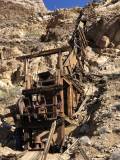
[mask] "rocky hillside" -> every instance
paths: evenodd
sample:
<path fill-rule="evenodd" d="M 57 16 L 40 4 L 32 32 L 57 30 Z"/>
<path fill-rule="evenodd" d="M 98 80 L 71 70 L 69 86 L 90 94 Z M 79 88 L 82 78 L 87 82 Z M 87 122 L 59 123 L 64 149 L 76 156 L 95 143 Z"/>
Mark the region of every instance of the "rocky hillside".
<path fill-rule="evenodd" d="M 17 0 L 18 1 L 10 0 L 1 0 L 0 3 L 1 10 L 0 13 L 1 20 L 0 29 L 0 53 L 3 60 L 0 66 L 1 88 L 7 87 L 8 88 L 14 87 L 12 83 L 11 82 L 11 77 L 12 75 L 16 70 L 19 65 L 23 66 L 20 62 L 15 60 L 14 57 L 19 56 L 25 54 L 30 54 L 38 52 L 42 50 L 63 46 L 67 44 L 68 44 L 68 39 L 70 39 L 70 35 L 74 30 L 75 22 L 79 14 L 80 10 L 79 8 L 66 10 L 58 10 L 54 12 L 47 12 L 47 11 L 42 1 L 33 1 L 25 0 L 27 1 Z"/>

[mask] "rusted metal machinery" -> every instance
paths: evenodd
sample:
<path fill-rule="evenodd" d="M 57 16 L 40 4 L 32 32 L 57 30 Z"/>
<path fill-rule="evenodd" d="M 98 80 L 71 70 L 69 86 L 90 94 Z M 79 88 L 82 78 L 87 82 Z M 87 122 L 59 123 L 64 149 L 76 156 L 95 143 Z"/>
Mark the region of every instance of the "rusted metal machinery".
<path fill-rule="evenodd" d="M 26 88 L 22 92 L 22 97 L 18 101 L 17 105 L 16 124 L 16 139 L 17 145 L 16 143 L 17 148 L 32 149 L 44 149 L 47 142 L 47 138 L 53 121 L 56 121 L 56 128 L 55 135 L 52 139 L 51 146 L 59 150 L 62 146 L 64 141 L 65 132 L 64 119 L 67 115 L 70 119 L 77 109 L 77 105 L 79 101 L 81 95 L 81 91 L 79 87 L 73 83 L 72 79 L 71 79 L 66 76 L 71 74 L 75 68 L 77 63 L 76 53 L 69 47 L 63 47 L 47 51 L 43 51 L 39 53 L 30 55 L 26 55 L 16 58 L 19 60 L 24 61 L 25 71 L 24 69 L 25 75 L 25 80 Z M 56 71 L 53 75 L 49 71 L 37 74 L 37 81 L 33 81 L 32 74 L 28 72 L 29 64 L 29 60 L 34 58 L 43 56 L 43 57 L 52 55 L 57 53 L 57 62 Z M 67 53 L 67 57 L 64 61 L 64 53 Z"/>
<path fill-rule="evenodd" d="M 43 157 L 45 157 L 48 152 L 50 145 L 52 149 L 56 149 L 56 151 L 60 151 L 62 146 L 64 145 L 65 129 L 65 120 L 70 124 L 70 120 L 79 110 L 80 105 L 82 102 L 84 93 L 80 83 L 82 82 L 81 79 L 84 73 L 84 61 L 85 55 L 84 50 L 87 45 L 87 41 L 85 37 L 83 29 L 78 25 L 75 31 L 77 31 L 73 35 L 73 45 L 54 49 L 43 51 L 38 52 L 34 54 L 28 55 L 24 55 L 16 59 L 24 62 L 24 65 L 25 89 L 22 92 L 22 97 L 18 100 L 17 107 L 17 113 L 15 118 L 16 128 L 16 147 L 19 149 L 23 148 L 24 149 L 44 149 L 45 153 Z M 29 68 L 30 62 L 33 58 L 50 56 L 56 54 L 57 54 L 57 63 L 55 73 L 53 74 L 49 71 L 37 74 L 36 80 L 33 80 L 32 73 L 30 73 Z M 56 120 L 56 126 L 52 129 L 53 124 Z"/>

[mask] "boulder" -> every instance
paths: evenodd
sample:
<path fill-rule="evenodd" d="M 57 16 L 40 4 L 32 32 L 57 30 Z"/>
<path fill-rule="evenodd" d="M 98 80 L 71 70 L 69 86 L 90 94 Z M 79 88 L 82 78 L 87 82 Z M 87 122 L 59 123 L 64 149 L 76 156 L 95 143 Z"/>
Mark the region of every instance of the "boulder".
<path fill-rule="evenodd" d="M 43 2 L 43 0 L 0 0 L 0 18 L 1 20 L 8 19 L 14 19 L 18 20 L 20 17 L 20 19 L 23 18 L 23 19 L 39 14 L 39 13 L 42 14 L 46 13 L 47 10 Z"/>
<path fill-rule="evenodd" d="M 112 133 L 112 131 L 108 126 L 104 126 L 98 129 L 98 131 L 99 135 L 107 133 Z"/>
<path fill-rule="evenodd" d="M 4 82 L 1 80 L 0 81 L 0 90 L 4 91 L 5 92 L 9 91 L 8 90 L 8 85 Z"/>
<path fill-rule="evenodd" d="M 112 109 L 112 110 L 116 111 L 120 111 L 120 104 L 115 104 L 111 107 Z"/>
<path fill-rule="evenodd" d="M 109 37 L 105 36 L 102 36 L 101 39 L 100 37 L 96 43 L 97 46 L 102 49 L 105 48 L 107 48 L 109 46 L 110 42 L 110 41 Z"/>
<path fill-rule="evenodd" d="M 88 146 L 92 144 L 92 143 L 89 137 L 85 136 L 84 136 L 80 138 L 80 142 L 85 145 Z"/>
<path fill-rule="evenodd" d="M 114 40 L 115 38 L 115 42 L 120 42 L 120 31 L 119 29 L 116 33 Z"/>
<path fill-rule="evenodd" d="M 19 48 L 15 46 L 16 47 L 11 48 L 12 55 L 15 56 L 21 56 L 23 53 Z"/>
<path fill-rule="evenodd" d="M 120 150 L 118 151 L 114 151 L 111 156 L 110 159 L 111 160 L 120 160 Z"/>
<path fill-rule="evenodd" d="M 116 48 L 120 50 L 120 45 L 119 43 L 116 47 Z"/>
<path fill-rule="evenodd" d="M 90 132 L 90 128 L 88 124 L 84 124 L 80 129 L 79 133 L 82 134 L 86 134 L 84 133 L 88 134 Z"/>

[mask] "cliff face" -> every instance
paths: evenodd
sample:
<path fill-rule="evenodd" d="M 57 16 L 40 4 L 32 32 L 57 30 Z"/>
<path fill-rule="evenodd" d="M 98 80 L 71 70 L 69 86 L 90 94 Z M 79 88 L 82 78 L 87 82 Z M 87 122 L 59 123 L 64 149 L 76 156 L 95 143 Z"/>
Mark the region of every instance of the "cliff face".
<path fill-rule="evenodd" d="M 14 19 L 23 18 L 23 19 L 28 17 L 33 16 L 36 14 L 42 14 L 46 13 L 47 10 L 42 0 L 0 0 L 0 20 L 8 19 L 9 20 Z"/>
<path fill-rule="evenodd" d="M 111 41 L 116 45 L 120 43 L 120 1 L 116 2 L 115 4 L 111 2 L 112 3 L 106 3 L 103 5 L 99 5 L 94 8 L 94 10 L 96 14 L 96 23 L 92 23 L 91 27 L 88 32 L 88 38 L 89 36 L 90 40 L 92 40 L 97 44 L 99 40 L 100 40 L 103 35 L 104 35 L 108 36 Z"/>
<path fill-rule="evenodd" d="M 32 0 L 34 4 L 35 2 L 36 4 L 36 9 L 37 7 L 39 11 L 44 13 L 45 11 L 46 13 L 47 9 L 43 1 L 44 0 Z"/>

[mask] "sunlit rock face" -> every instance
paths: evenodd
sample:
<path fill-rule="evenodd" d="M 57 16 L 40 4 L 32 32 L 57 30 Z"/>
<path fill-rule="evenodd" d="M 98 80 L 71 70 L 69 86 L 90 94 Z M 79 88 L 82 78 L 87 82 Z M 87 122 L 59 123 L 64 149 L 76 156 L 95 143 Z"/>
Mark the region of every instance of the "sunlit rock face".
<path fill-rule="evenodd" d="M 7 19 L 9 20 L 12 19 L 25 18 L 33 16 L 37 14 L 41 14 L 41 15 L 47 12 L 47 10 L 43 2 L 43 0 L 0 0 L 0 20 Z"/>

